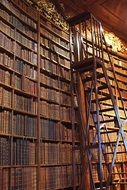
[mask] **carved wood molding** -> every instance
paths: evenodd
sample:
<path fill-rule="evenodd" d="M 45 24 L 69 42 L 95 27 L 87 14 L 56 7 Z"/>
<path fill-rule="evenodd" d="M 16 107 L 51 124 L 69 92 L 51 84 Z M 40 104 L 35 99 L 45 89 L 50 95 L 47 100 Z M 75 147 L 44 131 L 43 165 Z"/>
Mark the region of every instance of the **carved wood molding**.
<path fill-rule="evenodd" d="M 62 16 L 62 15 L 59 14 L 54 4 L 48 0 L 27 0 L 27 1 L 30 5 L 34 5 L 37 9 L 38 10 L 47 18 L 47 20 L 51 21 L 61 28 L 62 30 L 67 31 L 69 30 L 69 25 Z"/>

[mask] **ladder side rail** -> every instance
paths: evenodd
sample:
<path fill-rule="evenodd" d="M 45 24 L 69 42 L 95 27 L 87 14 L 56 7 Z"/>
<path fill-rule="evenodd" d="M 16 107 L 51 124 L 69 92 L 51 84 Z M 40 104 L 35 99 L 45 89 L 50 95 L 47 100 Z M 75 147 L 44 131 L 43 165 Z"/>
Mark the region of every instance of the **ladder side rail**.
<path fill-rule="evenodd" d="M 87 144 L 86 128 L 86 123 L 85 108 L 85 104 L 84 99 L 85 95 L 84 93 L 83 86 L 80 74 L 78 73 L 77 72 L 78 78 L 77 76 L 78 80 L 77 87 L 77 93 L 76 91 L 79 106 L 79 110 L 82 124 L 81 126 L 83 133 L 82 133 L 84 141 L 84 145 L 83 146 L 86 153 L 86 156 L 84 153 L 84 156 L 86 160 L 85 167 L 87 172 L 85 172 L 85 175 L 87 176 L 85 176 L 87 180 L 86 181 L 87 184 L 86 187 L 91 190 L 91 186 L 90 182 L 88 178 L 90 177 L 90 173 L 89 162 L 91 161 L 89 161 Z"/>
<path fill-rule="evenodd" d="M 74 85 L 73 70 L 71 66 L 71 107 L 72 105 L 71 109 L 72 119 L 71 118 L 72 126 L 72 162 L 73 178 L 73 190 L 76 190 L 76 179 L 75 179 L 77 174 L 76 171 L 76 167 L 75 152 L 74 148 L 75 146 L 75 139 L 74 135 L 75 131 L 75 118 L 74 111 L 75 113 L 74 108 Z M 72 66 L 73 62 L 73 53 L 72 48 L 73 50 L 72 45 L 72 34 L 71 27 L 69 31 L 70 43 L 70 61 Z"/>
<path fill-rule="evenodd" d="M 105 77 L 106 82 L 108 86 L 109 92 L 110 93 L 113 106 L 117 120 L 119 128 L 120 128 L 122 137 L 125 145 L 126 153 L 127 151 L 127 144 L 125 139 L 123 130 L 122 125 L 122 123 L 120 117 L 118 108 L 116 104 L 115 98 L 114 98 L 111 85 L 107 74 L 105 66 L 102 64 L 102 66 Z"/>
<path fill-rule="evenodd" d="M 72 27 L 73 33 L 73 40 L 74 54 L 74 61 L 77 62 L 79 61 L 79 54 L 80 56 L 79 48 L 78 35 L 78 31 L 74 28 L 76 27 Z"/>
<path fill-rule="evenodd" d="M 111 59 L 108 49 L 106 41 L 103 33 L 102 32 L 102 37 L 104 41 L 104 44 L 106 48 L 106 52 L 108 53 L 109 60 L 112 70 L 114 78 L 117 88 L 120 98 L 124 112 L 125 116 L 126 119 L 127 117 L 126 109 L 125 108 L 123 99 L 121 94 L 117 80 L 115 72 Z"/>
<path fill-rule="evenodd" d="M 97 115 L 96 119 L 97 121 L 96 120 L 97 125 L 96 123 L 97 128 L 98 144 L 99 148 L 98 146 L 99 150 L 98 148 L 98 153 L 99 169 L 99 174 L 100 186 L 101 190 L 103 189 L 103 170 L 102 159 L 102 155 L 101 140 L 100 125 L 99 113 L 99 109 L 98 102 L 99 104 L 98 99 L 98 95 L 97 80 L 97 74 L 96 70 L 97 64 L 95 58 L 94 60 L 94 82 L 95 90 L 96 106 Z"/>
<path fill-rule="evenodd" d="M 117 151 L 120 138 L 122 136 L 124 144 L 126 151 L 127 153 L 127 143 L 125 139 L 122 127 L 122 125 L 119 114 L 118 108 L 116 104 L 115 99 L 112 93 L 112 89 L 109 81 L 108 76 L 105 69 L 104 65 L 102 65 L 103 71 L 104 72 L 106 81 L 108 86 L 109 92 L 111 95 L 111 99 L 113 103 L 114 110 L 117 118 L 119 129 L 117 140 L 115 147 L 114 153 L 113 156 L 112 163 L 110 168 L 109 177 L 107 182 L 107 186 L 108 188 L 111 179 L 112 171 L 113 167 L 115 162 L 116 156 Z"/>

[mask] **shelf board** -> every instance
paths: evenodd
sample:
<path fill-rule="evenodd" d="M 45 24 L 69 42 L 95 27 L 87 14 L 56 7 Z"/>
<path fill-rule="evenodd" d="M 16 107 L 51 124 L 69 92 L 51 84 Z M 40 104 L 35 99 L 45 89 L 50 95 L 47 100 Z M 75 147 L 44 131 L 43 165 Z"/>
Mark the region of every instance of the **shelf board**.
<path fill-rule="evenodd" d="M 21 95 L 25 95 L 26 97 L 30 97 L 37 98 L 37 95 L 35 95 L 31 93 L 29 93 L 25 91 L 19 89 L 15 87 L 14 88 L 14 93 L 15 91 L 17 95 L 17 93 Z"/>
<path fill-rule="evenodd" d="M 4 83 L 0 81 L 0 86 L 1 86 L 12 91 L 13 89 L 14 88 L 10 85 Z"/>
<path fill-rule="evenodd" d="M 37 117 L 37 114 L 36 114 L 29 112 L 21 110 L 15 108 L 12 110 L 16 113 L 19 113 L 28 115 L 32 116 Z"/>
<path fill-rule="evenodd" d="M 54 167 L 65 166 L 69 166 L 73 164 L 71 163 L 60 163 L 62 164 L 57 163 L 59 164 L 55 163 L 53 164 L 41 164 L 41 167 Z"/>
<path fill-rule="evenodd" d="M 35 49 L 32 49 L 28 46 L 22 43 L 16 39 L 15 38 L 16 43 L 17 43 L 24 48 L 25 48 L 30 51 L 35 53 L 36 55 L 37 53 L 37 51 L 33 50 Z"/>

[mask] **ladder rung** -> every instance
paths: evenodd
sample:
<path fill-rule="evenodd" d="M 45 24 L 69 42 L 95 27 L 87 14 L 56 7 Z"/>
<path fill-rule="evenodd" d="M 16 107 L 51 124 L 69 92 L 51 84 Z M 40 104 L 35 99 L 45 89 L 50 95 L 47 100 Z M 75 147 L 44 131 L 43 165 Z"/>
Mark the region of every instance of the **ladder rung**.
<path fill-rule="evenodd" d="M 109 111 L 113 111 L 114 110 L 113 107 L 112 108 L 108 108 L 101 110 L 99 110 L 99 113 L 108 112 Z M 97 111 L 93 111 L 90 113 L 95 114 L 97 113 Z"/>
<path fill-rule="evenodd" d="M 114 154 L 114 152 L 105 152 L 107 153 L 102 153 L 106 155 L 109 154 Z M 121 151 L 123 152 L 118 152 L 115 154 L 123 154 L 127 152 L 125 152 Z M 127 174 L 127 173 L 126 172 L 126 174 Z"/>
<path fill-rule="evenodd" d="M 111 99 L 110 93 L 109 95 L 105 96 L 107 97 L 98 98 L 99 102 L 105 101 Z M 95 103 L 96 102 L 96 98 L 95 100 L 92 100 L 92 103 Z"/>
<path fill-rule="evenodd" d="M 120 181 L 116 182 L 112 182 L 112 184 L 127 184 L 127 182 L 123 182 Z"/>
<path fill-rule="evenodd" d="M 99 80 L 97 80 L 97 82 L 103 85 L 104 85 L 106 84 L 107 83 Z M 112 88 L 115 88 L 115 86 L 111 84 L 110 84 Z"/>
<path fill-rule="evenodd" d="M 107 123 L 114 122 L 114 118 L 112 119 L 105 120 L 103 121 L 98 121 L 101 123 Z M 94 123 L 97 124 L 97 122 Z"/>
<path fill-rule="evenodd" d="M 103 85 L 98 87 L 98 90 L 103 90 L 108 88 L 107 84 L 106 83 L 104 84 Z"/>
<path fill-rule="evenodd" d="M 127 172 L 112 172 L 113 176 L 115 174 L 127 174 Z"/>
<path fill-rule="evenodd" d="M 98 94 L 105 96 L 108 96 L 109 94 L 109 93 L 101 91 L 98 91 Z M 110 96 L 111 98 L 111 95 Z"/>
<path fill-rule="evenodd" d="M 118 132 L 118 129 L 113 129 L 115 130 L 106 131 L 102 131 L 101 134 L 106 134 L 111 133 Z"/>

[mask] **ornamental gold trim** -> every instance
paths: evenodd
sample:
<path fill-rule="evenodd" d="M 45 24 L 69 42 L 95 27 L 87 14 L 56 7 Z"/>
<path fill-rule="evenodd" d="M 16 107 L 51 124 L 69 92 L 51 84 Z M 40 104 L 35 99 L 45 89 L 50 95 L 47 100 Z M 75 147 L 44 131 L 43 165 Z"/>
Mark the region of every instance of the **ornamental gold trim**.
<path fill-rule="evenodd" d="M 58 13 L 56 8 L 54 4 L 47 0 L 27 0 L 28 3 L 32 5 L 32 4 L 36 6 L 37 10 L 41 12 L 47 19 L 47 20 L 51 21 L 58 26 L 64 31 L 68 31 L 69 29 L 69 25 L 62 16 Z"/>

